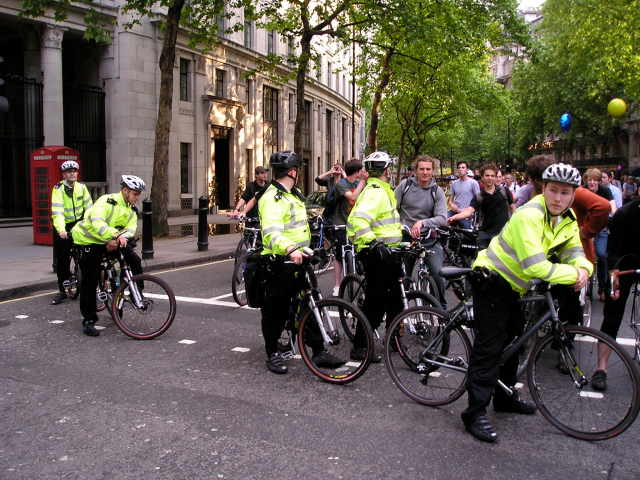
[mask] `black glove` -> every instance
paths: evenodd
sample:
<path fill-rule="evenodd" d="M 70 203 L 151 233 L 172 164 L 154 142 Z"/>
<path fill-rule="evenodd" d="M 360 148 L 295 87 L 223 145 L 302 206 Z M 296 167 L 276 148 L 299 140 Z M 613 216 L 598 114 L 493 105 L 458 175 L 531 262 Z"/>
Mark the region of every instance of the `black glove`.
<path fill-rule="evenodd" d="M 387 245 L 379 241 L 374 241 L 370 246 L 370 251 L 373 256 L 378 260 L 383 263 L 387 264 L 391 262 L 392 258 L 392 252 Z"/>

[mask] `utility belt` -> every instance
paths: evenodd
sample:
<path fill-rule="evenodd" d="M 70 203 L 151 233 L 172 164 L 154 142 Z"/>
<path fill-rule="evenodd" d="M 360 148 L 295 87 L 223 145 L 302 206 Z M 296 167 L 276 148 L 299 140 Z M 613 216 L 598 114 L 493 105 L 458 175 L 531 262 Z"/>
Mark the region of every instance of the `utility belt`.
<path fill-rule="evenodd" d="M 261 308 L 271 299 L 275 298 L 292 297 L 301 290 L 308 287 L 305 274 L 305 266 L 289 263 L 284 256 L 276 255 L 262 255 L 259 250 L 247 256 L 247 262 L 243 274 L 248 305 L 253 308 Z"/>
<path fill-rule="evenodd" d="M 516 293 L 512 288 L 508 281 L 506 280 L 497 272 L 485 267 L 475 267 L 468 277 L 471 284 L 474 289 L 482 293 L 489 293 L 493 296 L 502 292 L 508 292 L 512 294 Z"/>

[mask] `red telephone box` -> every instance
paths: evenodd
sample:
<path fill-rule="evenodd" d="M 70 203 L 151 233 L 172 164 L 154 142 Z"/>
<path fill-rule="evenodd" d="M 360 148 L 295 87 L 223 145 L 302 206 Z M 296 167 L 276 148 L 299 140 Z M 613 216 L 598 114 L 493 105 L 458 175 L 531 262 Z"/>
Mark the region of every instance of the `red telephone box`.
<path fill-rule="evenodd" d="M 60 167 L 63 162 L 73 160 L 80 163 L 79 152 L 71 148 L 63 146 L 46 146 L 34 150 L 30 155 L 32 211 L 34 244 L 52 245 L 53 241 L 51 215 L 51 195 L 53 186 L 62 179 Z"/>

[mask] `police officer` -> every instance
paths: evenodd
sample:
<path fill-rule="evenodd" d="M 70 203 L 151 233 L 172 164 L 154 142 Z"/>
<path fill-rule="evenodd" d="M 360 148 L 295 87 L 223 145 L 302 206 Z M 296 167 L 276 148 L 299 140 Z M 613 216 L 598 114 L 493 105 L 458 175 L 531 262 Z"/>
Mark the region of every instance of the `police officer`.
<path fill-rule="evenodd" d="M 51 207 L 52 223 L 54 227 L 54 250 L 56 261 L 56 268 L 59 292 L 53 298 L 51 304 L 56 305 L 62 303 L 67 297 L 63 283 L 70 278 L 70 251 L 72 244 L 72 240 L 69 234 L 72 228 L 83 218 L 84 212 L 92 206 L 92 200 L 86 185 L 77 181 L 79 169 L 79 164 L 75 161 L 71 160 L 63 162 L 60 168 L 64 179 L 53 187 L 51 198 Z"/>
<path fill-rule="evenodd" d="M 379 326 L 385 313 L 389 323 L 402 309 L 402 305 L 399 285 L 394 276 L 394 272 L 400 273 L 399 266 L 394 260 L 389 247 L 396 246 L 402 241 L 402 227 L 397 209 L 396 197 L 389 183 L 389 168 L 392 162 L 388 154 L 384 152 L 374 152 L 365 159 L 364 166 L 369 175 L 366 185 L 358 197 L 348 219 L 347 233 L 354 243 L 359 258 L 363 263 L 365 270 L 365 304 L 362 309 L 374 330 Z M 352 360 L 362 360 L 366 355 L 366 348 L 356 346 L 351 353 Z M 375 355 L 373 361 L 380 361 L 380 355 Z"/>
<path fill-rule="evenodd" d="M 83 318 L 83 334 L 90 336 L 99 336 L 99 331 L 94 327 L 97 320 L 96 307 L 96 290 L 99 279 L 99 266 L 103 255 L 107 252 L 113 252 L 120 247 L 124 249 L 123 254 L 134 275 L 142 273 L 141 261 L 131 247 L 127 248 L 128 240 L 134 237 L 137 226 L 137 211 L 135 204 L 139 199 L 141 193 L 146 188 L 145 183 L 141 178 L 131 175 L 121 175 L 121 192 L 101 196 L 86 214 L 84 219 L 72 229 L 73 240 L 76 245 L 82 246 L 80 265 L 82 275 L 80 289 L 80 307 Z"/>
<path fill-rule="evenodd" d="M 261 308 L 262 319 L 261 323 L 267 357 L 266 364 L 269 371 L 278 374 L 286 374 L 288 370 L 283 358 L 278 351 L 278 341 L 286 324 L 292 299 L 299 291 L 303 272 L 300 267 L 305 257 L 303 249 L 309 247 L 311 238 L 304 198 L 301 192 L 295 187 L 302 162 L 294 152 L 283 151 L 271 154 L 270 163 L 273 170 L 273 180 L 258 200 L 258 205 L 263 245 L 262 256 L 272 255 L 274 260 L 269 263 L 271 281 L 268 283 L 266 297 L 268 301 Z M 324 351 L 321 338 L 317 345 L 312 347 L 312 360 L 317 366 L 327 368 L 336 368 L 346 363 Z M 292 263 L 283 263 L 287 255 Z"/>

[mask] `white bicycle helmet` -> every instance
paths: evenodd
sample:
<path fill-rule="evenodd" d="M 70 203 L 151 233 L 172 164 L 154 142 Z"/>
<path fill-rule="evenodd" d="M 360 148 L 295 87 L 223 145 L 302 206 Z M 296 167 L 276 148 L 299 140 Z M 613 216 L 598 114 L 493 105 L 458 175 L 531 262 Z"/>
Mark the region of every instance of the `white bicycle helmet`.
<path fill-rule="evenodd" d="M 382 172 L 390 166 L 393 162 L 390 156 L 385 152 L 380 151 L 376 151 L 367 156 L 364 161 L 364 168 L 369 172 Z"/>
<path fill-rule="evenodd" d="M 559 163 L 548 165 L 542 175 L 542 180 L 545 182 L 555 182 L 568 184 L 577 187 L 581 184 L 581 176 L 578 170 L 569 164 Z"/>
<path fill-rule="evenodd" d="M 145 191 L 146 185 L 144 181 L 139 177 L 132 175 L 121 175 L 121 187 L 126 187 L 132 190 L 139 191 Z"/>
<path fill-rule="evenodd" d="M 78 162 L 72 160 L 68 160 L 68 161 L 63 162 L 60 167 L 60 171 L 64 172 L 68 170 L 73 169 L 79 170 L 80 168 Z"/>

